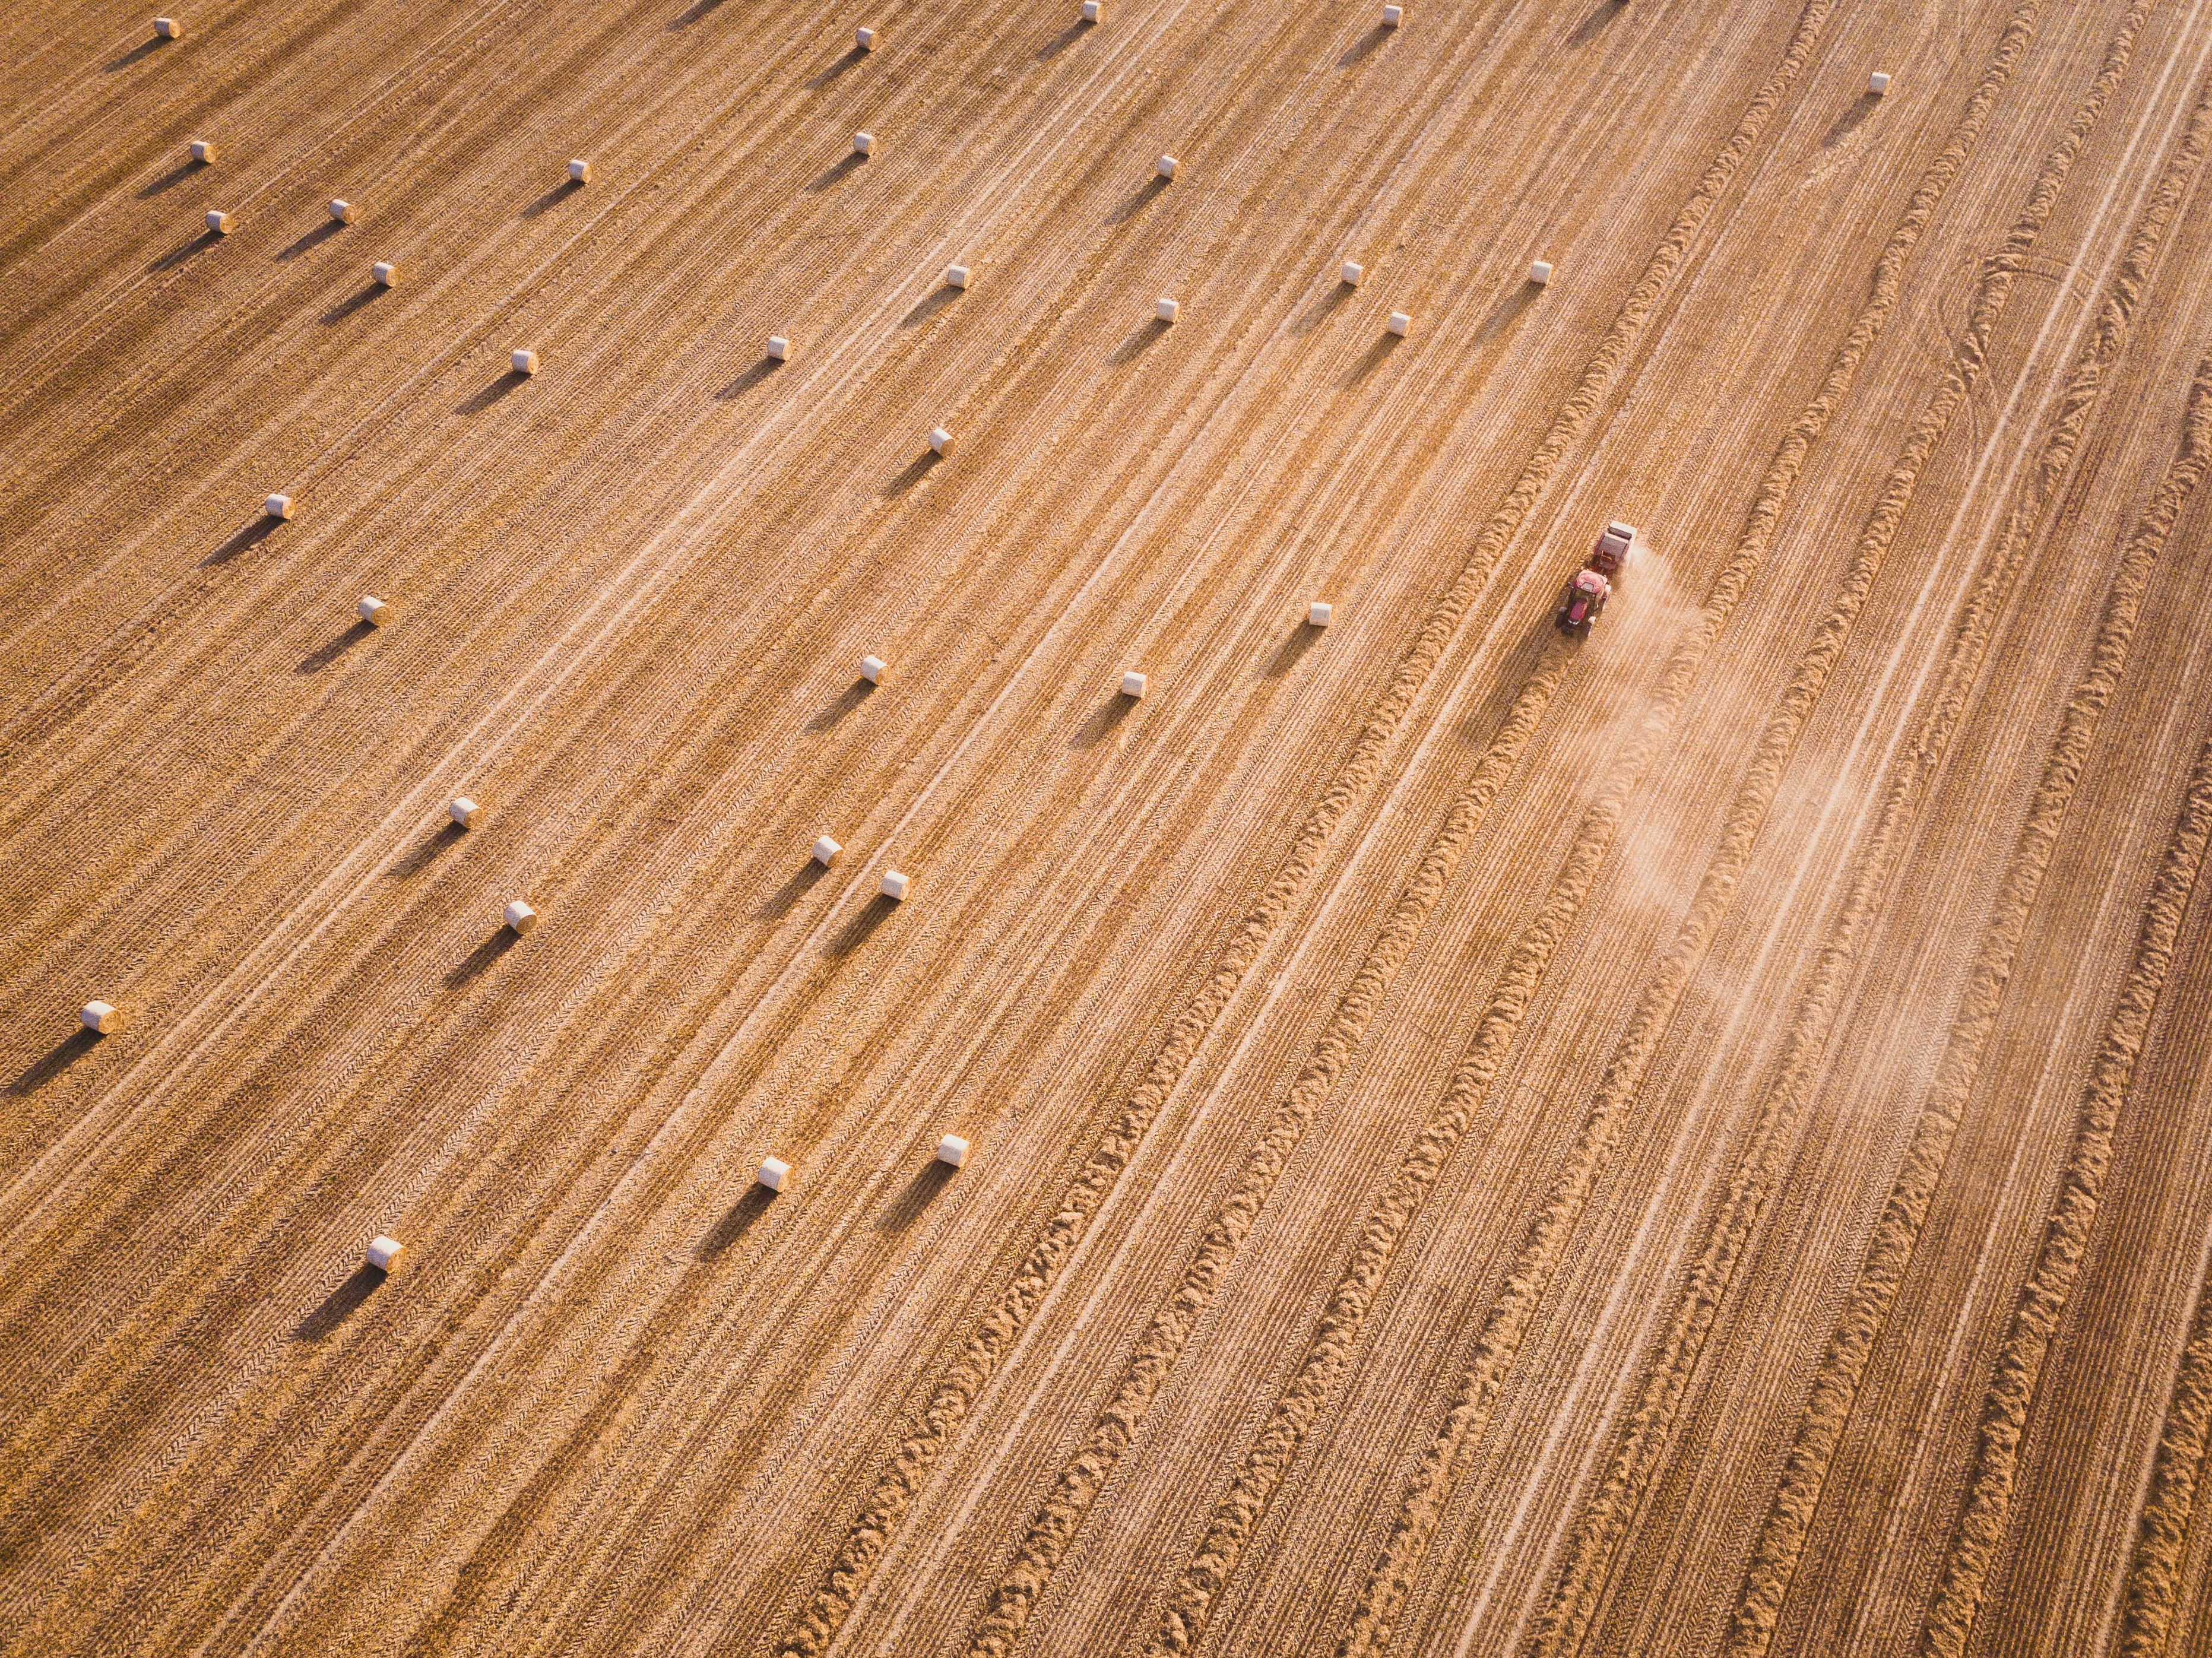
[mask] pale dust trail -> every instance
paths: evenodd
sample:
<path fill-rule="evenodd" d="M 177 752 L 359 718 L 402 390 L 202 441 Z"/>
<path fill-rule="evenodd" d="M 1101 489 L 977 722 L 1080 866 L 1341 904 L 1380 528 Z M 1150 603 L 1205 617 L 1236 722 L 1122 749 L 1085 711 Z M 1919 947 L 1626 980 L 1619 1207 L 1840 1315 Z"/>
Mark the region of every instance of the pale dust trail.
<path fill-rule="evenodd" d="M 1370 783 L 1398 720 L 1421 688 L 1509 538 L 1524 517 L 1688 252 L 1689 243 L 1810 53 L 1830 9 L 1830 0 L 1813 0 L 1784 58 L 1750 103 L 1739 125 L 1680 213 L 1512 491 L 1484 531 L 1447 598 L 1425 626 L 1340 775 L 1310 816 L 1281 871 L 1228 949 L 1214 977 L 1182 1017 L 1115 1130 L 1097 1150 L 1054 1221 L 933 1395 L 921 1425 L 903 1441 L 781 1650 L 793 1658 L 817 1658 L 833 1641 L 941 1454 L 1054 1284 L 1160 1107 L 1282 914 L 1300 894 L 1336 822 Z"/>

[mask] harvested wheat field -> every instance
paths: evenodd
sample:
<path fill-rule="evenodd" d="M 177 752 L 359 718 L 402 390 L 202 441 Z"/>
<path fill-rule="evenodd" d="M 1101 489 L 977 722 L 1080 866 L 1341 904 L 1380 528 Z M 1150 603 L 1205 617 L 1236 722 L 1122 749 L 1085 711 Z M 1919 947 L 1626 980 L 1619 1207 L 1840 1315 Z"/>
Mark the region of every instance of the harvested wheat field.
<path fill-rule="evenodd" d="M 2212 1649 L 2212 0 L 1455 0 L 1003 4 L 840 12 L 767 0 L 208 0 L 167 29 L 117 0 L 55 0 L 0 17 L 0 1651 L 13 1654 L 1727 1655 L 2202 1655 Z M 1638 531 L 1586 631 L 1554 617 L 1613 520 Z"/>

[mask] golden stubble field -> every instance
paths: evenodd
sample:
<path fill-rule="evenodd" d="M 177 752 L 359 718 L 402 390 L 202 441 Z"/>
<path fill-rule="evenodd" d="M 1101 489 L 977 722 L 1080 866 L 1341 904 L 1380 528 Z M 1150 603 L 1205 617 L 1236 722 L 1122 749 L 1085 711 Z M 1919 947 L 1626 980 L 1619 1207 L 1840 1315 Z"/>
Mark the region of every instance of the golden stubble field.
<path fill-rule="evenodd" d="M 1565 0 L 1261 4 L 815 9 L 771 0 L 207 0 L 172 40 L 115 0 L 64 0 L 0 23 L 0 1649 L 12 1654 L 2169 1654 L 2211 1643 L 2212 939 L 2199 884 L 2211 829 L 2212 0 Z M 1565 583 L 1611 518 L 1644 542 L 1586 640 L 1551 627 Z"/>

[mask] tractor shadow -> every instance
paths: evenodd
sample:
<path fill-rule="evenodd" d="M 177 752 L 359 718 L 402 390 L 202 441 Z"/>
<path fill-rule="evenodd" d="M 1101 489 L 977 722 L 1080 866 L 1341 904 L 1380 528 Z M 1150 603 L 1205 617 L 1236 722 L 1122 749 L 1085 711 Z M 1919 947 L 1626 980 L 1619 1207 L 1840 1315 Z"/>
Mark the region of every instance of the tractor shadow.
<path fill-rule="evenodd" d="M 1573 642 L 1564 638 L 1553 622 L 1555 606 L 1547 605 L 1541 616 L 1499 662 L 1484 699 L 1467 714 L 1459 730 L 1470 750 L 1480 754 L 1487 749 L 1547 653 Z"/>
<path fill-rule="evenodd" d="M 375 631 L 374 626 L 365 621 L 359 621 L 345 632 L 313 650 L 301 660 L 295 668 L 295 674 L 312 675 L 321 671 L 337 661 Z"/>
<path fill-rule="evenodd" d="M 297 1325 L 292 1333 L 293 1340 L 318 1345 L 331 1337 L 389 1276 L 385 1271 L 364 1263 L 326 1297 L 324 1302 Z"/>
<path fill-rule="evenodd" d="M 930 1205 L 956 1175 L 956 1169 L 933 1157 L 927 1164 L 917 1171 L 875 1224 L 877 1231 L 892 1235 L 902 1233 L 926 1212 Z"/>
<path fill-rule="evenodd" d="M 321 225 L 302 235 L 275 256 L 275 262 L 289 262 L 319 246 L 346 228 L 342 222 L 331 218 Z"/>
<path fill-rule="evenodd" d="M 811 733 L 823 732 L 833 728 L 861 707 L 878 689 L 874 683 L 865 679 L 856 679 L 837 700 L 818 713 L 809 722 L 805 729 Z"/>
<path fill-rule="evenodd" d="M 226 564 L 257 545 L 273 533 L 281 521 L 264 513 L 235 532 L 220 546 L 201 561 L 201 568 Z"/>
<path fill-rule="evenodd" d="M 503 926 L 482 941 L 472 952 L 446 975 L 444 984 L 448 990 L 461 989 L 482 976 L 520 941 L 520 935 Z"/>
<path fill-rule="evenodd" d="M 98 1033 L 82 1026 L 17 1075 L 6 1090 L 10 1098 L 30 1095 L 62 1074 L 97 1045 L 100 1039 Z"/>

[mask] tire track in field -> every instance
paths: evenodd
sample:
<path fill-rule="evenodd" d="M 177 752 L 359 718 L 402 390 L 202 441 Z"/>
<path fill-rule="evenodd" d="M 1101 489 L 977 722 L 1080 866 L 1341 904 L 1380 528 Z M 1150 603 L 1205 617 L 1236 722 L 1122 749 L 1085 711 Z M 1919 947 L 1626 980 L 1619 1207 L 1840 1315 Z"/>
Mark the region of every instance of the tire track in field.
<path fill-rule="evenodd" d="M 89 269 L 81 269 L 64 282 L 48 276 L 43 298 L 34 288 L 27 303 L 7 319 L 4 346 L 9 355 L 52 366 L 50 371 L 8 386 L 4 412 L 11 434 L 18 438 L 31 429 L 23 413 L 27 403 L 70 402 L 70 397 L 42 398 L 40 393 L 65 368 L 81 372 L 84 358 L 64 354 L 124 298 L 160 283 L 154 273 L 169 269 L 158 260 L 118 282 L 110 280 L 118 266 L 139 262 L 154 232 L 143 232 L 134 237 L 126 230 L 118 235 L 111 231 L 103 249 L 96 247 Z M 295 154 L 250 188 L 241 187 L 228 210 L 239 211 L 317 159 L 327 159 L 366 113 L 388 114 L 400 83 L 411 81 L 418 88 L 459 71 L 490 38 L 487 35 L 448 52 L 455 39 L 493 26 L 491 13 L 516 8 L 516 0 L 488 0 L 482 11 L 448 25 Z M 97 198 L 70 209 L 76 216 L 24 255 L 24 264 L 51 250 L 82 224 L 109 207 L 135 182 L 143 185 L 137 199 L 161 190 L 163 167 L 179 168 L 174 147 L 183 123 L 165 121 L 160 150 L 152 162 L 127 162 L 111 185 L 92 186 Z M 57 313 L 84 301 L 94 283 L 106 282 L 76 319 L 76 325 L 56 338 L 39 342 L 33 334 Z M 271 83 L 257 64 L 245 77 L 258 90 Z M 245 151 L 234 133 L 217 128 L 228 149 Z M 319 34 L 350 18 L 336 18 L 316 27 Z M 178 170 L 168 175 L 181 183 L 195 175 Z M 0 282 L 22 270 L 19 264 L 0 274 Z M 197 35 L 205 26 L 195 17 L 191 32 Z M 397 41 L 379 42 L 387 56 Z M 387 177 L 383 193 L 398 195 Z M 71 439 L 82 439 L 82 430 L 71 429 Z M 7 494 L 16 494 L 12 477 Z M 216 103 L 202 112 L 212 115 Z"/>
<path fill-rule="evenodd" d="M 401 381 L 364 400 L 368 410 L 293 471 L 291 492 L 300 495 L 414 412 L 413 397 L 482 344 L 483 338 L 632 203 L 696 157 L 686 148 L 631 174 L 611 199 L 595 199 L 596 214 L 509 283 L 509 292 L 475 320 L 445 331 L 444 343 Z M 204 598 L 228 566 L 213 574 L 197 568 L 144 603 L 133 616 L 110 633 L 106 649 L 89 652 L 9 715 L 0 732 L 0 762 L 12 773 L 31 756 L 24 744 L 33 728 L 50 735 L 137 664 L 152 647 L 148 624 L 175 614 L 181 598 Z M 766 112 L 754 127 L 760 137 L 732 158 L 709 164 L 701 194 L 736 176 L 789 126 L 791 109 L 811 97 L 805 82 L 792 78 L 781 105 Z M 495 234 L 472 240 L 469 257 L 440 263 L 438 281 L 410 294 L 411 315 L 419 315 L 441 295 L 462 287 L 509 246 Z M 791 59 L 818 50 L 793 30 L 794 43 L 715 106 L 697 125 L 706 132 L 728 123 L 755 97 L 771 87 Z M 711 73 L 713 64 L 698 68 L 664 96 L 633 112 L 626 125 L 599 136 L 602 145 L 616 149 Z M 580 80 L 594 57 L 591 40 L 537 83 L 537 96 Z M 281 416 L 264 422 L 240 447 L 304 418 L 320 381 L 319 377 Z M 578 291 L 541 328 L 546 337 L 564 331 L 576 314 L 595 305 L 596 287 Z M 652 294 L 632 296 L 632 306 L 647 313 L 659 311 L 687 280 L 680 264 Z M 267 592 L 286 577 L 283 568 L 265 568 L 256 592 Z M 125 557 L 158 531 L 158 526 L 125 542 L 109 559 Z M 226 364 L 214 361 L 193 383 L 201 385 L 221 373 Z M 55 600 L 35 620 L 44 621 L 65 601 Z M 439 446 L 433 436 L 417 439 L 417 449 Z M 264 282 L 259 294 L 274 292 L 283 277 Z M 387 357 L 362 345 L 379 367 Z M 20 801 L 9 805 L 11 820 L 25 810 Z M 681 232 L 671 228 L 660 240 L 679 240 Z M 120 435 L 135 434 L 137 424 L 125 424 Z M 725 229 L 725 242 L 743 239 Z M 159 414 L 149 407 L 141 422 Z"/>
<path fill-rule="evenodd" d="M 2138 1518 L 2136 1540 L 2125 1570 L 2118 1658 L 2162 1658 L 2170 1650 L 2174 1612 L 2180 1585 L 2208 1443 L 2212 1441 L 2212 1283 L 2200 1279 L 2194 1318 L 2166 1406 L 2148 1497 Z M 2199 370 L 2200 385 L 2212 363 Z"/>
<path fill-rule="evenodd" d="M 1772 1638 L 1834 1455 L 1874 1350 L 1901 1286 L 1995 1023 L 2021 939 L 2080 779 L 2094 733 L 2124 669 L 2150 576 L 2179 515 L 2212 460 L 2212 359 L 2205 361 L 2192 382 L 2182 443 L 2128 545 L 2108 592 L 2089 666 L 2070 697 L 1967 986 L 1929 1099 L 1917 1121 L 1904 1162 L 1869 1241 L 1860 1274 L 1829 1342 L 1739 1592 L 1725 1649 L 1729 1658 L 1762 1658 Z"/>
<path fill-rule="evenodd" d="M 1879 571 L 1887 535 L 1869 558 L 1864 546 L 1764 732 L 1722 833 L 1722 847 L 1608 1062 L 1583 1128 L 1530 1227 L 1502 1295 L 1486 1315 L 1472 1358 L 1454 1389 L 1450 1404 L 1400 1505 L 1340 1649 L 1345 1658 L 1363 1658 L 1388 1648 L 1437 1527 L 1485 1434 L 1504 1381 L 1557 1265 L 1615 1149 L 1629 1106 L 1695 972 L 1731 904 L 1790 759 Z M 2033 6 L 2018 12 L 1943 149 L 1926 170 L 1876 265 L 1869 301 L 1838 349 L 1815 395 L 1793 422 L 1764 476 L 1736 555 L 1715 586 L 1698 629 L 1682 648 L 1704 654 L 1759 569 L 1813 446 L 1824 433 L 1901 298 L 1904 267 L 1949 186 L 1963 167 L 2034 27 Z M 2148 0 L 2141 0 L 2124 36 L 2129 44 Z"/>
<path fill-rule="evenodd" d="M 1821 434 L 1897 300 L 1903 264 L 1951 181 L 1962 167 L 2012 70 L 2033 35 L 2039 0 L 2022 0 L 1946 146 L 1929 168 L 1876 267 L 1874 297 L 1835 357 L 1814 400 L 1792 426 L 1764 479 L 1740 548 L 1711 590 L 1698 622 L 1672 654 L 1650 709 L 1585 813 L 1543 908 L 1523 932 L 1499 978 L 1467 1057 L 1366 1222 L 1299 1370 L 1283 1391 L 1177 1582 L 1148 1652 L 1183 1652 L 1194 1645 L 1336 1381 L 1349 1363 L 1395 1250 L 1502 1066 L 1549 963 L 1601 870 L 1626 804 L 1688 696 L 1704 660 L 1759 568 L 1812 445 Z M 1626 1090 L 1609 1116 L 1601 1102 L 1532 1227 L 1502 1296 L 1486 1320 L 1474 1386 L 1463 1384 L 1427 1472 L 1399 1519 L 1350 1639 L 1368 1643 L 1386 1632 L 1403 1594 L 1390 1581 L 1401 1570 L 1408 1579 L 1436 1521 L 1423 1489 L 1441 1511 L 1442 1476 L 1464 1464 L 1486 1424 L 1489 1406 L 1617 1132 Z M 1837 603 L 1843 634 L 1871 584 L 1874 568 L 1855 568 Z M 1836 636 L 1821 653 L 1820 683 L 1843 642 Z M 1777 722 L 1810 716 L 1787 700 Z"/>
<path fill-rule="evenodd" d="M 1878 916 L 1904 842 L 1966 708 L 1986 647 L 2048 506 L 2069 473 L 2081 433 L 2101 398 L 2106 370 L 2119 355 L 2166 227 L 2202 151 L 2210 100 L 2200 103 L 2094 318 L 2098 326 L 2076 360 L 2041 450 L 2025 504 L 2013 510 L 1996 551 L 1980 574 L 1948 647 L 1942 683 L 1885 788 L 1881 813 L 1853 872 L 1848 895 L 1797 1005 L 1777 1073 L 1696 1261 L 1687 1275 L 1600 1488 L 1580 1515 L 1553 1593 L 1523 1649 L 1528 1658 L 1550 1658 L 1579 1650 L 1632 1521 L 1662 1463 L 1693 1371 L 1775 1184 L 1869 928 Z M 1969 339 L 1937 399 L 1962 399 L 1970 382 L 1956 371 L 1984 361 L 1993 315 Z M 1988 274 L 1999 276 L 1996 312 L 2026 251 L 2016 233 Z M 2066 169 L 2047 167 L 2037 186 L 2045 215 Z M 2077 118 L 2058 155 L 2077 154 L 2087 132 Z M 2123 29 L 2141 23 L 2141 3 Z"/>
<path fill-rule="evenodd" d="M 1488 523 L 1443 602 L 1428 618 L 1342 770 L 1303 825 L 1285 863 L 1225 949 L 1212 979 L 1176 1021 L 1145 1079 L 1064 1197 L 1059 1212 L 933 1394 L 920 1424 L 908 1424 L 890 1463 L 779 1649 L 789 1658 L 818 1658 L 836 1636 L 890 1537 L 980 1392 L 1038 1306 L 1200 1042 L 1314 869 L 1336 823 L 1372 780 L 1399 718 L 1425 682 L 1514 530 L 1518 527 L 1686 258 L 1691 240 L 1814 51 L 1834 0 L 1809 0 L 1786 52 L 1684 205 L 1509 495 Z"/>
<path fill-rule="evenodd" d="M 2034 1269 L 2021 1287 L 1981 1414 L 1974 1464 L 1963 1509 L 1923 1632 L 1922 1651 L 1948 1655 L 1964 1653 L 1986 1587 L 1989 1570 L 2005 1534 L 2021 1437 L 2037 1395 L 2043 1359 L 2065 1313 L 2101 1196 L 2120 1110 L 2126 1105 L 2136 1063 L 2170 969 L 2179 927 L 2191 900 L 2212 827 L 2212 739 L 2207 739 L 2196 761 L 2180 812 L 2142 915 L 2135 956 L 2096 1054 L 2082 1097 L 2079 1119 Z"/>
<path fill-rule="evenodd" d="M 1510 778 L 1577 652 L 1565 640 L 1546 641 L 1510 711 L 1407 883 L 1332 1018 L 1246 1163 L 1244 1174 L 1207 1226 L 1177 1284 L 1135 1347 L 1112 1396 L 1033 1519 L 969 1642 L 969 1658 L 997 1658 L 1011 1650 L 1103 1484 L 1129 1445 L 1155 1394 L 1171 1371 L 1190 1333 L 1255 1224 L 1273 1186 L 1352 1058 L 1492 802 Z"/>
<path fill-rule="evenodd" d="M 487 745 L 493 751 L 507 743 L 589 663 L 646 602 L 665 589 L 696 558 L 715 521 L 743 507 L 724 499 L 726 481 L 740 474 L 779 431 L 765 428 L 725 460 L 703 486 L 631 556 L 619 572 L 463 734 L 370 834 L 355 845 L 225 980 L 223 988 L 253 972 L 261 974 L 185 1056 L 187 1065 L 228 1029 L 238 1016 L 377 878 L 388 855 L 382 849 L 403 822 L 416 822 L 463 755 L 503 720 L 501 734 Z M 832 396 L 860 372 L 863 337 L 896 310 L 905 294 L 889 286 L 873 313 L 859 320 L 844 350 L 828 349 L 811 359 L 813 381 L 835 374 Z M 58 1143 L 16 1178 L 0 1201 L 16 1204 L 46 1165 L 63 1156 L 98 1114 L 97 1105 Z M 140 1072 L 189 1030 L 189 1018 L 174 1026 L 110 1089 L 103 1100 L 115 1100 Z M 1038 159 L 1015 181 L 1021 161 L 1051 144 L 1056 134 L 1040 131 L 1002 177 L 1001 195 L 1025 182 L 1044 166 Z M 661 564 L 653 563 L 671 546 L 694 548 Z M 696 537 L 686 538 L 696 519 L 709 520 Z M 121 1129 L 118 1124 L 100 1137 L 102 1145 Z M 219 987 L 189 1011 L 204 1011 Z M 292 930 L 303 934 L 284 949 Z M 97 1144 L 85 1156 L 98 1156 Z"/>

